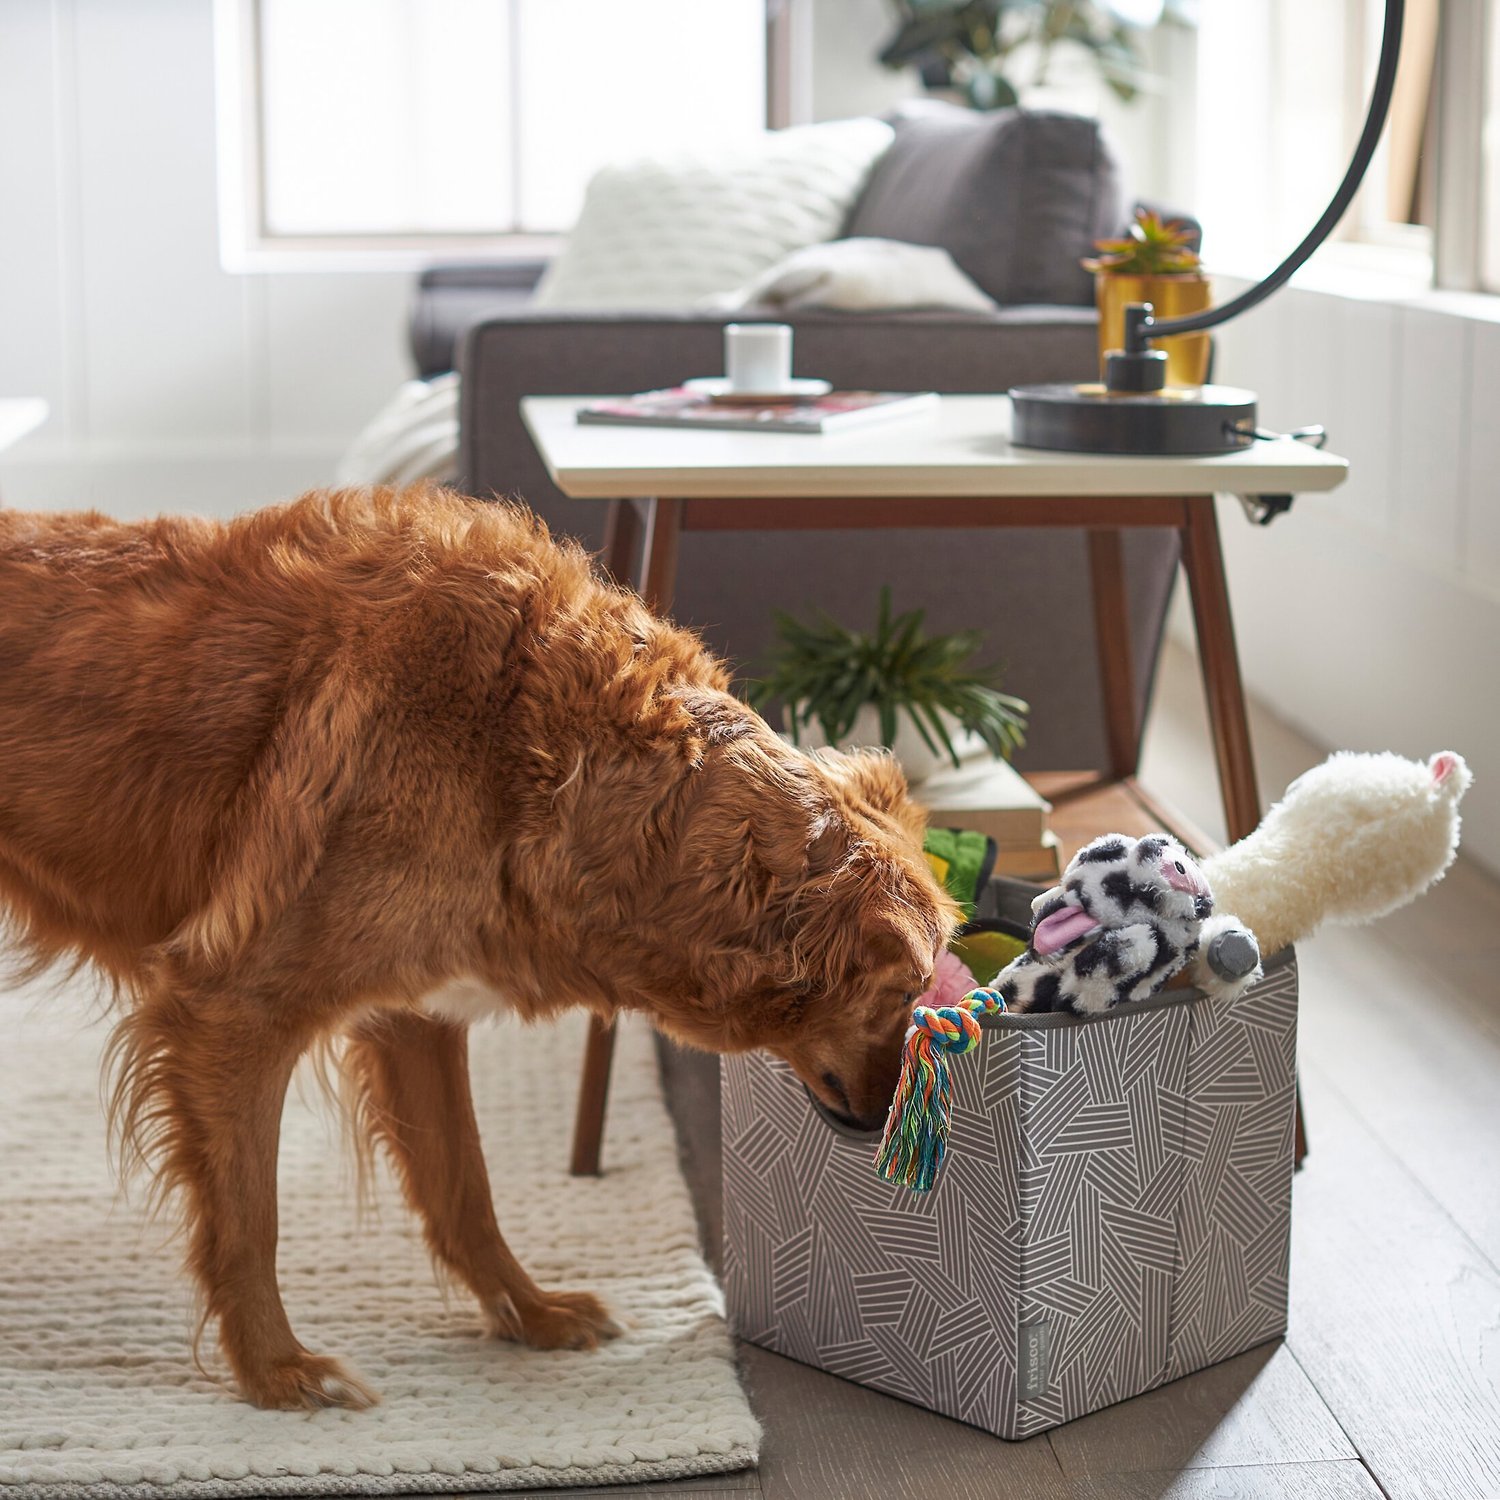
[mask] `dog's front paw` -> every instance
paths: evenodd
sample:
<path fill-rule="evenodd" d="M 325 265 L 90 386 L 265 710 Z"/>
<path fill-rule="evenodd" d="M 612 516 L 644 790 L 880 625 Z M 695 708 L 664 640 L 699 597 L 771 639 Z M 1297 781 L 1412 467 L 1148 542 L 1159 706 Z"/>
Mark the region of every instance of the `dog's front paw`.
<path fill-rule="evenodd" d="M 530 1347 L 541 1349 L 593 1349 L 601 1342 L 618 1336 L 622 1331 L 597 1296 L 586 1292 L 559 1292 L 547 1294 L 543 1301 L 522 1314 L 522 1338 Z"/>
<path fill-rule="evenodd" d="M 601 1342 L 618 1336 L 622 1331 L 597 1296 L 586 1292 L 548 1292 L 522 1308 L 508 1303 L 501 1307 L 489 1309 L 488 1320 L 491 1333 L 497 1337 L 516 1340 L 536 1349 L 594 1349 Z"/>
<path fill-rule="evenodd" d="M 314 1410 L 332 1408 L 362 1410 L 378 1404 L 379 1396 L 335 1359 L 304 1352 L 293 1358 L 254 1372 L 241 1372 L 239 1384 L 247 1400 L 262 1408 L 288 1410 Z"/>

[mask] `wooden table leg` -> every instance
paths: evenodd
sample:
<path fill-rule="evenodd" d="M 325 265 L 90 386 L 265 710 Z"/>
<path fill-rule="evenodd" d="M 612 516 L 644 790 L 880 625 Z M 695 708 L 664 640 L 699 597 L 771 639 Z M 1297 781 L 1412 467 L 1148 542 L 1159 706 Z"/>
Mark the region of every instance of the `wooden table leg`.
<path fill-rule="evenodd" d="M 1183 562 L 1191 595 L 1196 632 L 1230 844 L 1246 836 L 1260 823 L 1260 809 L 1245 700 L 1231 619 L 1227 586 L 1213 496 L 1188 499 L 1183 535 Z"/>
<path fill-rule="evenodd" d="M 636 587 L 641 556 L 642 528 L 640 514 L 635 501 L 628 499 L 619 499 L 609 502 L 603 557 L 604 566 L 614 582 L 627 589 Z"/>
<path fill-rule="evenodd" d="M 1188 500 L 1183 535 L 1183 561 L 1192 598 L 1196 631 L 1230 844 L 1253 832 L 1260 820 L 1260 808 L 1245 699 L 1234 636 L 1214 498 L 1206 495 Z M 1294 1164 L 1300 1169 L 1308 1148 L 1299 1084 L 1295 1101 Z"/>
<path fill-rule="evenodd" d="M 614 1023 L 593 1015 L 590 1022 L 576 1110 L 570 1170 L 574 1176 L 599 1174 L 608 1087 L 616 1035 Z M 640 588 L 646 604 L 660 614 L 670 608 L 674 592 L 682 507 L 680 500 L 646 501 L 644 576 Z M 619 583 L 628 585 L 634 581 L 636 556 L 641 534 L 640 518 L 633 501 L 612 502 L 605 552 L 606 566 Z"/>
<path fill-rule="evenodd" d="M 683 505 L 680 499 L 654 499 L 647 502 L 645 576 L 641 587 L 642 596 L 649 608 L 659 614 L 667 614 L 673 603 Z"/>
<path fill-rule="evenodd" d="M 1107 744 L 1111 776 L 1118 781 L 1134 776 L 1138 765 L 1139 737 L 1136 722 L 1129 616 L 1122 552 L 1122 537 L 1119 530 L 1090 530 L 1087 534 L 1101 692 L 1105 708 Z"/>

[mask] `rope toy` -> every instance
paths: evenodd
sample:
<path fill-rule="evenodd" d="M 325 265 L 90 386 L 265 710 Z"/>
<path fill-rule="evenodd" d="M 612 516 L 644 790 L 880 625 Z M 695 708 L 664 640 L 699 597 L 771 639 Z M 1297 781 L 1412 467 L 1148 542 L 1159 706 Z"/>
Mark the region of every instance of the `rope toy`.
<path fill-rule="evenodd" d="M 952 1090 L 947 1058 L 971 1051 L 979 1044 L 981 1033 L 979 1018 L 1004 1012 L 1006 1004 L 998 990 L 983 987 L 972 990 L 954 1004 L 938 1006 L 917 1005 L 904 1040 L 901 1073 L 876 1160 L 877 1170 L 886 1180 L 919 1192 L 932 1189 L 945 1152 L 950 1126 Z"/>

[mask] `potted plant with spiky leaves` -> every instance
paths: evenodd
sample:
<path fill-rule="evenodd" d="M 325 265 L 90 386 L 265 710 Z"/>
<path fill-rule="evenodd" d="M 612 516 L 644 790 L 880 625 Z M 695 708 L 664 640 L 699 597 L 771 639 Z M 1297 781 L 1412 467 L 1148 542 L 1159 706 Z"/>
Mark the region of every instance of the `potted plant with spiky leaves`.
<path fill-rule="evenodd" d="M 991 110 L 1031 101 L 1049 83 L 1049 71 L 1060 54 L 1087 57 L 1103 84 L 1119 99 L 1129 103 L 1152 84 L 1144 42 L 1157 24 L 1193 25 L 1197 0 L 891 0 L 898 25 L 880 49 L 878 60 L 890 70 L 916 69 L 926 89 L 957 97 L 976 109 Z"/>
<path fill-rule="evenodd" d="M 779 698 L 792 742 L 812 748 L 827 744 L 842 748 L 883 745 L 891 749 L 912 782 L 917 783 L 947 762 L 957 767 L 965 755 L 985 750 L 1002 759 L 1023 744 L 1028 704 L 1000 690 L 998 671 L 972 664 L 982 640 L 976 631 L 931 636 L 923 632 L 924 611 L 893 614 L 889 587 L 882 589 L 876 626 L 870 634 L 850 630 L 823 613 L 805 623 L 781 611 L 776 614 L 777 641 L 763 676 L 749 681 L 747 697 L 760 708 Z"/>
<path fill-rule="evenodd" d="M 1140 210 L 1125 236 L 1095 242 L 1096 256 L 1082 260 L 1084 268 L 1094 273 L 1099 322 L 1100 370 L 1107 352 L 1123 347 L 1125 306 L 1132 303 L 1151 303 L 1157 317 L 1168 318 L 1203 310 L 1211 304 L 1211 289 L 1193 245 L 1194 233 L 1180 221 L 1167 220 L 1149 210 Z M 1167 355 L 1167 381 L 1170 386 L 1200 386 L 1206 378 L 1211 339 L 1207 333 L 1190 333 L 1163 339 L 1158 345 Z"/>

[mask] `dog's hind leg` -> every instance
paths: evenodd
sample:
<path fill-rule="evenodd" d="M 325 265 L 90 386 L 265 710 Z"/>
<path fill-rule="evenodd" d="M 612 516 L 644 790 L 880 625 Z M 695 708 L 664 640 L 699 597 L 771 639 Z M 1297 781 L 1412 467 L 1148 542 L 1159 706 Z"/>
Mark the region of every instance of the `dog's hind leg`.
<path fill-rule="evenodd" d="M 435 1259 L 469 1286 L 480 1302 L 493 1333 L 539 1348 L 589 1348 L 619 1332 L 601 1302 L 589 1292 L 545 1292 L 534 1283 L 505 1244 L 496 1219 L 469 1087 L 466 1028 L 415 1012 L 392 1010 L 367 1017 L 350 1038 L 343 1065 L 359 1092 L 360 1123 L 369 1136 L 386 1147 L 412 1208 L 422 1217 L 427 1244 Z"/>
<path fill-rule="evenodd" d="M 309 1038 L 304 1029 L 283 1024 L 252 999 L 230 993 L 166 992 L 144 999 L 120 1024 L 112 1044 L 117 1071 L 113 1114 L 126 1152 L 147 1160 L 160 1192 L 180 1194 L 185 1217 L 188 1263 L 204 1296 L 204 1320 L 217 1319 L 222 1348 L 244 1396 L 258 1406 L 272 1408 L 368 1407 L 378 1398 L 335 1360 L 307 1352 L 292 1332 L 279 1292 L 275 1266 L 278 1222 L 276 1173 L 282 1108 L 293 1066 Z"/>

